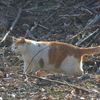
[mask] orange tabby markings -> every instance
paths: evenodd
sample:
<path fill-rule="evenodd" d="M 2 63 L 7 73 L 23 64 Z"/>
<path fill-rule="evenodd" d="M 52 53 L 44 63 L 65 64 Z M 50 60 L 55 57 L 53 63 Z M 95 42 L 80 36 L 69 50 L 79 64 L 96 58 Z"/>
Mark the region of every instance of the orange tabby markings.
<path fill-rule="evenodd" d="M 50 42 L 44 41 L 46 42 L 40 41 L 39 42 L 37 41 L 30 40 L 23 38 L 19 39 L 15 38 L 13 38 L 12 51 L 13 51 L 22 55 L 24 62 L 24 72 L 28 69 L 27 71 L 32 71 L 34 73 L 41 69 L 42 68 L 50 70 L 57 72 L 64 73 L 71 75 L 75 75 L 78 76 L 83 75 L 82 60 L 83 56 L 87 54 L 91 54 L 100 53 L 100 46 L 94 47 L 82 48 L 72 45 L 65 43 L 59 42 L 53 41 L 55 42 Z M 34 58 L 34 59 L 31 58 L 35 57 Z M 30 63 L 31 61 L 31 65 Z"/>
<path fill-rule="evenodd" d="M 32 43 L 31 40 L 26 39 L 22 38 L 23 39 L 13 38 L 13 42 L 16 43 L 18 44 L 16 45 L 23 45 L 23 43 L 26 43 L 31 44 Z"/>
<path fill-rule="evenodd" d="M 69 56 L 73 56 L 77 59 L 78 59 L 80 63 L 81 58 L 79 49 L 77 48 L 79 47 L 75 47 L 71 45 L 69 47 L 69 45 L 65 43 L 55 42 L 51 42 L 51 44 L 49 52 L 49 63 L 51 64 L 55 64 L 55 67 L 59 68 L 64 59 Z"/>
<path fill-rule="evenodd" d="M 43 68 L 44 66 L 44 62 L 42 58 L 39 60 L 40 67 Z"/>

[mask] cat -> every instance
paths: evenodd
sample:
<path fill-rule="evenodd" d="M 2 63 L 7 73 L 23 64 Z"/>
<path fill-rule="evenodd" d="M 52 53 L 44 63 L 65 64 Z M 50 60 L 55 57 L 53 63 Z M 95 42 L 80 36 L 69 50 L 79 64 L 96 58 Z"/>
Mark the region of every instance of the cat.
<path fill-rule="evenodd" d="M 92 54 L 99 53 L 100 51 L 100 46 L 94 47 L 82 48 L 66 43 L 54 41 L 50 42 L 46 41 L 35 41 L 23 38 L 13 38 L 12 50 L 13 52 L 21 54 L 24 61 L 24 73 L 27 72 L 32 72 L 34 75 L 38 70 L 43 69 L 45 69 L 53 71 L 59 73 L 65 73 L 72 76 L 82 76 L 84 73 L 82 66 L 82 59 L 84 55 L 88 54 Z"/>

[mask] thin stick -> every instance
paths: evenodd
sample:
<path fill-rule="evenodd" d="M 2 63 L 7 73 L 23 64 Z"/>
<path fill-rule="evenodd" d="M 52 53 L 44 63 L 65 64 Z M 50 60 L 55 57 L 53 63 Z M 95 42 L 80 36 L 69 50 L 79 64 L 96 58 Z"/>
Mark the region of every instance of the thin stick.
<path fill-rule="evenodd" d="M 87 14 L 68 14 L 70 15 L 67 14 L 65 15 L 58 15 L 61 17 L 74 17 L 85 16 Z"/>
<path fill-rule="evenodd" d="M 97 29 L 92 33 L 90 34 L 85 38 L 81 41 L 79 41 L 76 43 L 74 44 L 78 46 L 79 45 L 85 41 L 93 35 L 99 31 L 99 29 Z"/>
<path fill-rule="evenodd" d="M 25 35 L 25 39 L 27 36 L 28 34 L 31 38 L 35 39 L 34 35 L 32 34 L 34 30 L 38 25 L 39 24 L 34 22 L 35 26 L 31 27 L 30 32 L 28 29 Z"/>
<path fill-rule="evenodd" d="M 56 12 L 53 13 L 44 20 L 43 23 L 44 23 L 50 19 Z"/>
<path fill-rule="evenodd" d="M 44 26 L 40 24 L 38 24 L 39 26 L 47 30 L 50 28 Z"/>
<path fill-rule="evenodd" d="M 99 33 L 97 34 L 93 37 L 93 39 L 84 47 L 88 47 L 97 37 L 100 33 Z"/>
<path fill-rule="evenodd" d="M 81 34 L 83 34 L 81 33 L 85 30 L 81 31 L 77 34 L 68 39 L 67 42 L 72 39 L 76 37 Z"/>
<path fill-rule="evenodd" d="M 16 23 L 17 23 L 20 16 L 21 11 L 22 13 L 22 8 L 19 8 L 19 11 L 16 18 L 12 24 L 12 25 L 9 30 L 5 35 L 3 38 L 0 43 L 2 43 L 4 40 L 5 42 L 5 40 L 9 34 L 10 34 L 14 27 Z"/>
<path fill-rule="evenodd" d="M 40 79 L 46 81 L 53 82 L 59 84 L 66 85 L 75 89 L 77 89 L 85 92 L 92 93 L 94 92 L 88 90 L 84 88 L 79 87 L 74 85 L 72 85 L 66 82 L 63 82 L 55 80 L 48 79 L 43 77 L 38 77 L 40 76 L 26 74 L 18 73 L 19 74 L 20 74 L 31 77 Z"/>
<path fill-rule="evenodd" d="M 46 46 L 46 47 L 37 52 L 33 57 L 30 62 L 26 70 L 25 71 L 26 73 L 33 60 L 39 53 L 48 47 L 50 46 Z"/>

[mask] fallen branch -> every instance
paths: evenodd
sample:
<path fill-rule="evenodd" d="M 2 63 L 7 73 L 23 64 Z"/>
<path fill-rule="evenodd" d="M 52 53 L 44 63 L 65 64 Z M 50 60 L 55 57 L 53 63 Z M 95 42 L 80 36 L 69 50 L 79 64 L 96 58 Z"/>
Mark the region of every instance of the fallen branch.
<path fill-rule="evenodd" d="M 100 0 L 93 0 L 84 5 L 88 6 L 93 4 L 98 1 Z"/>
<path fill-rule="evenodd" d="M 46 11 L 52 10 L 56 10 L 60 8 L 62 6 L 59 4 L 50 8 L 46 9 Z"/>
<path fill-rule="evenodd" d="M 93 11 L 90 11 L 90 9 L 84 8 L 82 8 L 82 11 L 86 12 L 86 14 L 93 15 Z"/>
<path fill-rule="evenodd" d="M 30 31 L 27 32 L 24 37 L 26 38 L 28 34 L 28 37 L 32 37 L 30 38 L 35 39 L 34 35 L 33 34 L 34 29 L 38 26 L 38 24 L 34 22 L 35 26 L 31 27 Z"/>
<path fill-rule="evenodd" d="M 38 77 L 40 76 L 26 74 L 18 73 L 19 74 L 25 75 L 26 76 L 40 79 L 46 81 L 53 82 L 59 84 L 66 85 L 75 89 L 76 91 L 76 89 L 81 91 L 83 94 L 83 92 L 88 93 L 93 93 L 93 92 L 88 90 L 84 88 L 79 87 L 68 83 L 67 82 L 63 82 L 55 80 L 48 79 L 44 77 Z"/>
<path fill-rule="evenodd" d="M 81 41 L 79 41 L 76 43 L 74 44 L 78 46 L 89 38 L 93 35 L 99 31 L 99 29 L 97 29 L 92 33 L 90 34 L 85 38 Z"/>
<path fill-rule="evenodd" d="M 40 24 L 38 24 L 39 26 L 47 30 L 50 28 L 44 26 Z"/>
<path fill-rule="evenodd" d="M 12 25 L 9 30 L 5 35 L 3 38 L 0 43 L 2 43 L 4 40 L 5 42 L 5 40 L 9 34 L 10 34 L 14 27 L 16 23 L 17 23 L 20 16 L 21 11 L 22 13 L 22 8 L 20 8 L 16 18 L 12 24 Z"/>
<path fill-rule="evenodd" d="M 15 2 L 11 3 L 11 6 L 15 6 L 23 0 L 15 0 Z"/>
<path fill-rule="evenodd" d="M 81 31 L 77 34 L 73 36 L 66 41 L 67 42 L 72 39 L 76 37 L 77 37 L 77 36 L 82 34 L 84 30 L 82 31 Z"/>
<path fill-rule="evenodd" d="M 88 24 L 86 25 L 84 29 L 86 29 L 93 26 L 93 25 L 100 24 L 100 15 L 96 15 L 94 19 Z"/>
<path fill-rule="evenodd" d="M 88 10 L 94 14 L 98 13 L 87 6 L 86 5 L 82 5 L 82 7 Z"/>
<path fill-rule="evenodd" d="M 93 38 L 85 47 L 88 47 L 91 43 L 92 45 L 92 43 L 97 37 L 100 33 L 96 34 Z"/>
<path fill-rule="evenodd" d="M 43 23 L 44 23 L 50 19 L 56 12 L 53 13 L 44 20 Z"/>
<path fill-rule="evenodd" d="M 100 10 L 100 6 L 97 6 L 95 7 L 90 8 L 93 10 Z"/>
<path fill-rule="evenodd" d="M 65 15 L 60 15 L 60 17 L 74 17 L 85 16 L 87 14 L 68 14 L 70 15 L 67 14 Z"/>
<path fill-rule="evenodd" d="M 81 5 L 78 5 L 71 7 L 74 8 L 70 13 L 71 14 L 75 11 L 80 7 L 81 7 Z"/>
<path fill-rule="evenodd" d="M 34 25 L 36 26 L 31 27 L 30 31 L 27 32 L 24 37 L 26 38 L 28 34 L 28 37 L 31 37 L 32 39 L 36 39 L 35 38 L 33 34 L 34 29 L 38 26 L 39 26 L 47 30 L 49 29 L 49 28 L 42 25 L 34 22 Z"/>

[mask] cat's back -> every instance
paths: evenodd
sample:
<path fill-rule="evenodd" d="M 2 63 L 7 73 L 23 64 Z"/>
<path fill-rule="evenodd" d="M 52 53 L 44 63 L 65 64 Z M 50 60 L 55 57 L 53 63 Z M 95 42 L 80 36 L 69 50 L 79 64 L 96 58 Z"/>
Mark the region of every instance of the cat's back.
<path fill-rule="evenodd" d="M 66 53 L 77 52 L 78 51 L 79 53 L 79 47 L 77 47 L 73 45 L 66 43 L 55 41 L 31 41 L 31 43 L 30 47 L 35 48 L 33 49 L 37 48 L 39 50 L 44 49 L 48 49 L 46 50 L 52 51 L 56 53 L 56 49 L 58 52 L 68 52 Z"/>

